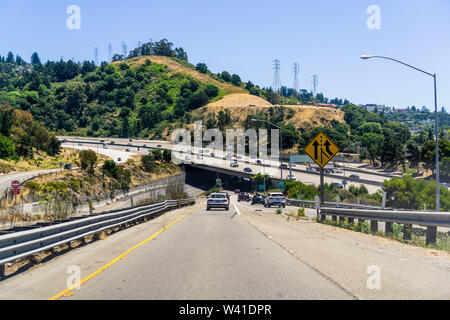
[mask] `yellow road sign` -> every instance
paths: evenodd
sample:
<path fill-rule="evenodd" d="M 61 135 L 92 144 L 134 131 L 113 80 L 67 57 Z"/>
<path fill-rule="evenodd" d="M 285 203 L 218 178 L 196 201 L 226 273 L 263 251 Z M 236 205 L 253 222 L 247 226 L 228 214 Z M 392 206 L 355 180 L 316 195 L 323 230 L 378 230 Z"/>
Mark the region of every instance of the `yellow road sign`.
<path fill-rule="evenodd" d="M 321 132 L 304 148 L 304 152 L 318 165 L 322 168 L 339 152 L 339 147 L 330 139 L 322 132 Z"/>

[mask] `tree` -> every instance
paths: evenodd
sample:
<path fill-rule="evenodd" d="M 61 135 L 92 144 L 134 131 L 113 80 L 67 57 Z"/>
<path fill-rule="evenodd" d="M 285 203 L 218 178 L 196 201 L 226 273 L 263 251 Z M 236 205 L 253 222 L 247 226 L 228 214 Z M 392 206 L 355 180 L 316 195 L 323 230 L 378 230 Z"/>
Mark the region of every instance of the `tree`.
<path fill-rule="evenodd" d="M 232 84 L 236 86 L 240 86 L 241 82 L 241 78 L 238 75 L 234 74 L 230 77 L 232 78 L 230 79 Z"/>
<path fill-rule="evenodd" d="M 92 174 L 94 171 L 94 166 L 96 165 L 97 161 L 97 154 L 92 150 L 81 150 L 79 153 L 80 161 L 80 165 L 82 169 L 87 171 Z"/>
<path fill-rule="evenodd" d="M 208 70 L 207 65 L 204 63 L 198 63 L 196 66 L 196 70 L 204 74 L 206 74 Z"/>
<path fill-rule="evenodd" d="M 213 98 L 217 96 L 219 92 L 219 88 L 211 84 L 208 84 L 205 88 L 204 90 L 208 97 Z"/>
<path fill-rule="evenodd" d="M 34 52 L 31 57 L 31 64 L 34 66 L 40 66 L 41 64 L 41 62 L 39 56 L 36 52 Z"/>
<path fill-rule="evenodd" d="M 407 142 L 406 149 L 406 158 L 409 162 L 412 168 L 413 167 L 418 168 L 418 167 L 420 160 L 420 150 L 419 146 L 413 141 L 411 140 Z"/>
<path fill-rule="evenodd" d="M 106 175 L 110 177 L 114 177 L 115 171 L 117 166 L 115 162 L 112 160 L 106 160 L 102 166 L 101 169 L 101 170 L 105 176 Z"/>
<path fill-rule="evenodd" d="M 142 156 L 141 161 L 143 169 L 148 172 L 152 172 L 153 170 L 156 166 L 154 157 L 152 153 L 150 153 L 147 155 Z"/>
<path fill-rule="evenodd" d="M 162 152 L 158 149 L 154 149 L 152 150 L 151 150 L 153 157 L 155 161 L 159 161 L 163 160 L 163 156 Z"/>
<path fill-rule="evenodd" d="M 13 141 L 12 141 L 8 138 L 0 134 L 0 158 L 4 159 L 13 157 L 15 154 L 15 147 Z"/>
<path fill-rule="evenodd" d="M 229 82 L 230 82 L 231 78 L 230 73 L 226 72 L 228 71 L 224 71 L 221 73 L 221 77 L 224 81 Z"/>
<path fill-rule="evenodd" d="M 164 149 L 163 152 L 163 158 L 165 162 L 170 162 L 172 159 L 172 151 L 168 149 Z"/>

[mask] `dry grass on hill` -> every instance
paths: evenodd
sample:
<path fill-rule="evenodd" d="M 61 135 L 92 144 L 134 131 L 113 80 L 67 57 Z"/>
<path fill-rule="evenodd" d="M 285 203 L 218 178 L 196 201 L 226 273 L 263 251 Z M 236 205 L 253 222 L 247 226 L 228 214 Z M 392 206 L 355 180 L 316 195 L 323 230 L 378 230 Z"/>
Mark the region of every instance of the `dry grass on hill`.
<path fill-rule="evenodd" d="M 222 82 L 212 78 L 209 75 L 201 73 L 196 70 L 183 65 L 169 57 L 163 56 L 139 56 L 125 61 L 132 65 L 139 65 L 144 64 L 147 59 L 154 63 L 166 65 L 169 69 L 169 73 L 183 73 L 188 75 L 200 81 L 204 82 L 208 82 L 213 84 L 222 89 L 228 93 L 241 93 L 245 92 L 245 90 L 227 83 Z M 121 61 L 113 63 L 117 64 L 122 62 Z"/>

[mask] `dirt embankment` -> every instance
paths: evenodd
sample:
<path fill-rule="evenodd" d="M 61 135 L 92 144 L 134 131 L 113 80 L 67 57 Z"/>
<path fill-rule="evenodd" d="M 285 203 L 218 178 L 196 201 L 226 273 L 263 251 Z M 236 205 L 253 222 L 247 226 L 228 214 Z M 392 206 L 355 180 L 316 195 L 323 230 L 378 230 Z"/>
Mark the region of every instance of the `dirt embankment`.
<path fill-rule="evenodd" d="M 209 104 L 204 107 L 198 109 L 193 112 L 193 118 L 197 120 L 201 120 L 205 123 L 213 114 L 216 119 L 219 112 L 228 110 L 231 117 L 231 127 L 239 127 L 250 115 L 267 114 L 281 114 L 285 122 L 291 124 L 299 130 L 307 129 L 317 126 L 330 126 L 331 120 L 336 120 L 340 122 L 344 122 L 344 113 L 342 110 L 326 107 L 322 107 L 306 105 L 273 105 L 261 98 L 250 94 L 230 94 L 215 102 Z"/>

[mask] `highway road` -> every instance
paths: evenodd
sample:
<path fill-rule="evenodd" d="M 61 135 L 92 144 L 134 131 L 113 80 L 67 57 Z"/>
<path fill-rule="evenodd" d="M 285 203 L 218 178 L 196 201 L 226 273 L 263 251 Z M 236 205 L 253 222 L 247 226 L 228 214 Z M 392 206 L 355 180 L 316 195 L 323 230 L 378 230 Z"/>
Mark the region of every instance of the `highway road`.
<path fill-rule="evenodd" d="M 148 149 L 142 146 L 155 148 L 175 150 L 176 145 L 170 142 L 143 140 L 122 139 L 71 137 L 59 137 L 57 138 L 75 142 L 63 143 L 63 147 L 74 148 L 88 148 L 108 156 L 117 161 L 119 157 L 122 162 L 133 155 L 140 154 L 148 154 Z M 182 154 L 176 153 L 177 158 L 181 161 L 190 162 L 242 172 L 245 167 L 251 168 L 253 174 L 264 173 L 268 174 L 272 177 L 281 177 L 281 172 L 278 162 L 270 159 L 251 159 L 247 156 L 242 156 L 238 161 L 239 167 L 230 167 L 230 159 L 224 161 L 225 153 L 220 150 L 194 148 L 193 154 Z M 373 193 L 380 189 L 380 184 L 389 177 L 366 173 L 357 173 L 361 179 L 373 182 L 371 183 L 365 183 L 348 181 L 348 185 L 352 185 L 359 186 L 364 184 L 371 193 Z M 297 180 L 307 184 L 319 185 L 320 181 L 319 175 L 306 172 L 300 172 L 293 170 L 292 174 Z M 335 177 L 325 177 L 325 182 L 330 183 L 335 182 L 341 184 L 344 178 L 344 173 L 340 174 L 335 174 Z M 114 140 L 114 144 L 108 144 L 107 149 L 103 149 L 103 145 L 85 143 L 88 142 L 94 142 L 98 143 L 101 141 L 108 143 Z M 307 170 L 305 165 L 297 165 L 293 169 Z M 289 174 L 289 169 L 283 169 L 283 176 L 285 180 Z M 347 178 L 352 173 L 347 170 L 346 174 Z M 265 166 L 255 163 L 260 160 Z M 211 157 L 211 153 L 214 153 L 215 157 Z M 200 154 L 202 149 L 204 155 Z M 130 151 L 125 152 L 126 148 Z"/>
<path fill-rule="evenodd" d="M 182 208 L 167 213 L 157 218 L 111 235 L 105 239 L 79 247 L 40 265 L 0 282 L 0 299 L 59 299 L 63 300 L 130 299 L 359 299 L 410 299 L 427 298 L 450 299 L 450 257 L 446 254 L 427 249 L 410 247 L 393 241 L 332 227 L 307 220 L 289 221 L 284 217 L 266 210 L 261 206 L 248 207 L 245 203 L 237 203 L 234 194 L 230 211 L 219 210 L 206 211 L 204 200 L 191 207 Z M 374 266 L 381 268 L 380 288 L 374 288 L 368 272 Z"/>

